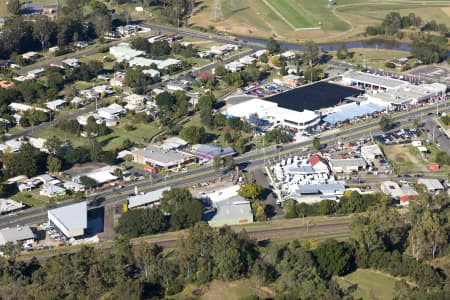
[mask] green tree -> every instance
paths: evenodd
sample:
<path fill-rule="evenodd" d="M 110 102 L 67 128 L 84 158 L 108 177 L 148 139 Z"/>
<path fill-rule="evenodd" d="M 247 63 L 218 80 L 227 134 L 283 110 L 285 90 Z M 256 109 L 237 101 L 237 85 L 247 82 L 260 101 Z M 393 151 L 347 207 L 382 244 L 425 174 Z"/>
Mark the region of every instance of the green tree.
<path fill-rule="evenodd" d="M 125 235 L 131 238 L 140 236 L 145 235 L 158 233 L 163 231 L 167 229 L 168 227 L 165 216 L 161 210 L 157 208 L 149 208 L 143 209 L 130 210 L 125 213 L 119 218 L 119 222 L 117 227 L 116 232 L 120 234 Z"/>
<path fill-rule="evenodd" d="M 57 157 L 50 155 L 47 159 L 47 167 L 49 172 L 52 173 L 59 172 L 61 169 L 62 165 L 61 160 Z"/>
<path fill-rule="evenodd" d="M 418 129 L 422 127 L 422 123 L 420 118 L 415 118 L 413 122 L 413 124 L 414 128 Z"/>
<path fill-rule="evenodd" d="M 394 123 L 393 122 L 391 117 L 385 114 L 383 114 L 379 122 L 379 127 L 380 125 L 381 130 L 385 132 L 393 128 Z"/>
<path fill-rule="evenodd" d="M 313 65 L 317 64 L 319 61 L 319 56 L 320 50 L 318 46 L 312 41 L 307 41 L 304 46 L 303 60 L 306 64 Z"/>
<path fill-rule="evenodd" d="M 228 72 L 224 65 L 220 65 L 216 67 L 214 71 L 214 75 L 220 77 L 221 77 L 225 76 Z"/>
<path fill-rule="evenodd" d="M 238 195 L 245 198 L 255 200 L 260 197 L 263 191 L 263 187 L 261 185 L 252 183 L 248 183 L 241 186 L 238 191 Z"/>
<path fill-rule="evenodd" d="M 202 96 L 198 99 L 197 109 L 202 110 L 211 110 L 215 106 L 217 101 L 216 97 L 212 94 L 206 94 Z"/>
<path fill-rule="evenodd" d="M 224 159 L 224 164 L 225 168 L 229 169 L 233 168 L 234 164 L 235 166 L 235 161 L 233 157 L 231 156 L 226 156 Z"/>
<path fill-rule="evenodd" d="M 279 43 L 275 39 L 271 37 L 272 38 L 269 38 L 266 45 L 266 49 L 268 50 L 270 54 L 279 53 L 281 48 Z"/>
<path fill-rule="evenodd" d="M 15 153 L 8 153 L 4 154 L 3 159 L 3 165 L 7 167 L 6 173 L 10 176 L 24 175 L 28 177 L 33 177 L 40 174 L 44 173 L 46 169 L 47 163 L 47 159 L 45 154 L 38 149 L 27 143 L 23 143 L 21 147 L 19 152 Z"/>
<path fill-rule="evenodd" d="M 8 0 L 7 3 L 7 8 L 10 13 L 14 15 L 18 15 L 19 14 L 22 7 L 23 3 L 22 3 L 18 0 Z"/>
<path fill-rule="evenodd" d="M 204 143 L 206 141 L 207 135 L 206 131 L 204 127 L 193 126 L 189 126 L 183 128 L 180 133 L 180 136 L 187 141 L 192 144 Z"/>
<path fill-rule="evenodd" d="M 54 156 L 59 157 L 62 155 L 62 142 L 58 137 L 54 136 L 52 137 L 47 139 L 45 143 L 44 144 L 44 148 L 47 149 L 48 153 Z"/>
<path fill-rule="evenodd" d="M 33 25 L 33 37 L 36 39 L 41 43 L 42 51 L 45 51 L 45 47 L 48 42 L 53 34 L 55 33 L 55 23 L 54 23 L 46 16 L 39 16 L 34 20 Z"/>
<path fill-rule="evenodd" d="M 220 155 L 215 155 L 217 156 L 214 156 L 213 160 L 213 164 L 214 168 L 216 171 L 220 170 L 220 168 L 222 165 L 222 157 L 221 159 Z"/>
<path fill-rule="evenodd" d="M 353 258 L 349 249 L 348 249 L 341 243 L 333 239 L 328 239 L 323 242 L 319 244 L 319 246 L 314 252 L 319 268 L 320 272 L 327 276 L 336 275 L 342 276 L 354 270 L 355 266 L 354 265 Z"/>
<path fill-rule="evenodd" d="M 320 150 L 321 146 L 320 138 L 316 137 L 315 137 L 313 141 L 313 146 L 316 150 Z"/>
<path fill-rule="evenodd" d="M 80 179 L 80 183 L 89 188 L 93 188 L 97 187 L 98 184 L 97 183 L 95 180 L 89 177 L 85 176 L 81 176 Z"/>

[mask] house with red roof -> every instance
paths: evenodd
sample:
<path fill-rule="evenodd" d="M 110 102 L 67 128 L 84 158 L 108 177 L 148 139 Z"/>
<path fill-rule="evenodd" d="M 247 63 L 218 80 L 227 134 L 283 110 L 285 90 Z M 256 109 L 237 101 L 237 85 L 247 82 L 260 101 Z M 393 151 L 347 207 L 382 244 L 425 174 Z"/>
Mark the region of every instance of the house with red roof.
<path fill-rule="evenodd" d="M 315 172 L 328 172 L 329 170 L 329 168 L 328 163 L 325 158 L 318 154 L 313 154 L 309 159 L 309 161 L 311 165 Z"/>

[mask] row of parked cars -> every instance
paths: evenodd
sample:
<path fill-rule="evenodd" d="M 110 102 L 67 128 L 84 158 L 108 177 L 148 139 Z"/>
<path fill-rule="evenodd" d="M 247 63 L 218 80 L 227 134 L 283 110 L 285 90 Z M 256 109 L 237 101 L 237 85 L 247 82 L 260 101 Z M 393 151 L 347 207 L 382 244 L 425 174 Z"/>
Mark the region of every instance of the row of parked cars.
<path fill-rule="evenodd" d="M 56 230 L 56 228 L 52 226 L 49 222 L 46 222 L 41 225 L 41 226 L 46 232 L 46 233 L 56 241 L 65 241 L 67 240 L 65 236 L 60 233 L 60 232 Z"/>

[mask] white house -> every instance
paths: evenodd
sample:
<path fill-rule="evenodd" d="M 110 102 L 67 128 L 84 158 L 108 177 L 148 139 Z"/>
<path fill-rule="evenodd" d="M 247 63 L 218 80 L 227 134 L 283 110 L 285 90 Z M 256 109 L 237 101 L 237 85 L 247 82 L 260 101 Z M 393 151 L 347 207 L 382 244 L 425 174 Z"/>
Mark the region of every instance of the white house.
<path fill-rule="evenodd" d="M 107 107 L 103 107 L 98 109 L 98 115 L 103 118 L 108 119 L 116 119 L 120 117 L 122 115 L 126 113 L 126 111 L 121 105 L 114 103 Z"/>
<path fill-rule="evenodd" d="M 141 71 L 146 75 L 147 75 L 152 78 L 159 78 L 161 75 L 160 71 L 153 69 L 148 69 Z"/>
<path fill-rule="evenodd" d="M 125 107 L 128 110 L 138 111 L 143 109 L 145 106 L 146 96 L 142 95 L 132 94 L 122 99 L 127 103 Z"/>
<path fill-rule="evenodd" d="M 55 99 L 57 100 L 50 101 L 45 104 L 49 109 L 54 111 L 58 111 L 64 107 L 67 103 L 66 101 L 59 99 Z"/>
<path fill-rule="evenodd" d="M 242 70 L 246 66 L 242 63 L 238 62 L 232 62 L 230 63 L 225 65 L 225 68 L 230 72 L 238 72 Z"/>

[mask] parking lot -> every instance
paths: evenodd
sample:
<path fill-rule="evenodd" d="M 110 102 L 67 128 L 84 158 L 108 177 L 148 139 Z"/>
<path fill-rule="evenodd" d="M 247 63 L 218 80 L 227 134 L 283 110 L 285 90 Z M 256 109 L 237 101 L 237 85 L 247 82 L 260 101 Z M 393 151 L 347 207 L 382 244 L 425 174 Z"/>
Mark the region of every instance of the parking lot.
<path fill-rule="evenodd" d="M 268 82 L 264 80 L 264 81 L 259 82 L 255 82 L 246 87 L 243 87 L 239 89 L 240 93 L 243 94 L 251 96 L 256 97 L 262 98 L 275 95 L 281 93 L 291 90 L 291 88 L 286 86 L 285 86 L 275 83 Z"/>
<path fill-rule="evenodd" d="M 441 65 L 443 66 L 421 66 L 411 70 L 406 73 L 419 77 L 430 79 L 436 82 L 441 82 L 445 83 L 450 84 L 450 68 L 447 66 Z"/>
<path fill-rule="evenodd" d="M 395 131 L 391 133 L 387 133 L 382 135 L 376 136 L 375 139 L 383 144 L 401 144 L 410 143 L 412 139 L 418 138 L 422 135 L 422 131 L 418 129 L 410 129 L 404 128 L 406 129 L 400 129 Z"/>

